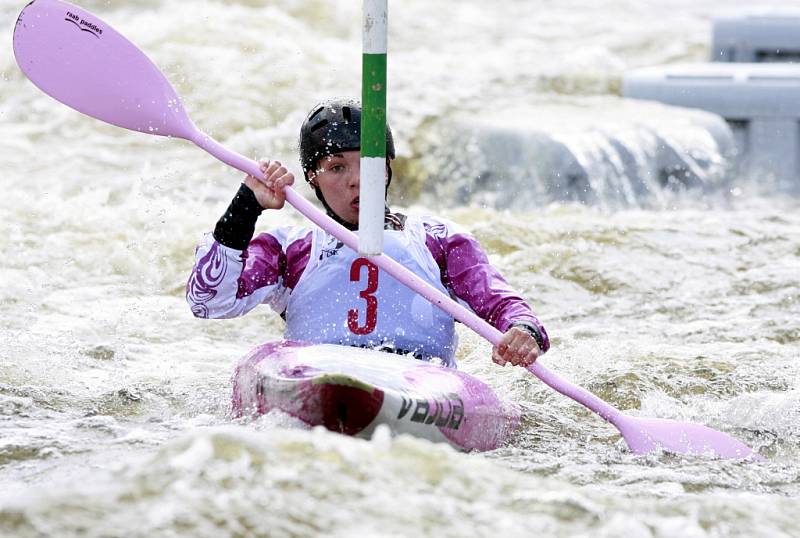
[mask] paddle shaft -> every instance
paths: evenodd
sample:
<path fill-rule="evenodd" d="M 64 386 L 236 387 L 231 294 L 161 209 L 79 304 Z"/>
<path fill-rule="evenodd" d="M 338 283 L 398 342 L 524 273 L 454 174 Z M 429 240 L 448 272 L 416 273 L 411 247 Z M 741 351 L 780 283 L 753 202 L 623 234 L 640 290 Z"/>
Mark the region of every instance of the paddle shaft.
<path fill-rule="evenodd" d="M 503 334 L 484 320 L 423 280 L 387 255 L 367 257 L 370 261 L 399 281 L 482 336 L 496 347 L 499 343 Z M 536 362 L 527 369 L 550 387 L 580 403 L 610 422 L 616 425 L 621 412 L 582 387 L 574 385 Z M 286 200 L 302 214 L 318 226 L 334 236 L 351 249 L 358 251 L 358 236 L 335 221 L 290 187 L 285 187 Z M 190 140 L 221 161 L 255 177 L 263 177 L 258 163 L 226 148 L 207 135 L 199 132 Z"/>

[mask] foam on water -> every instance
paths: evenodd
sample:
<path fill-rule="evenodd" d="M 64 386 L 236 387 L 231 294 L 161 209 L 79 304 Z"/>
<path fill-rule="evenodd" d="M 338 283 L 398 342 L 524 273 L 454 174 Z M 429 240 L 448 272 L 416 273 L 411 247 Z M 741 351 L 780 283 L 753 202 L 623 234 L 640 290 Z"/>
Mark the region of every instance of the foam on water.
<path fill-rule="evenodd" d="M 404 437 L 393 440 L 380 434 L 371 442 L 344 438 L 322 431 L 277 430 L 264 432 L 230 427 L 198 430 L 166 445 L 153 455 L 106 471 L 92 488 L 77 483 L 51 494 L 3 496 L 0 524 L 9 532 L 28 534 L 50 530 L 101 537 L 129 528 L 132 536 L 178 536 L 259 535 L 284 536 L 325 534 L 334 536 L 434 534 L 445 536 L 492 536 L 499 532 L 519 536 L 542 533 L 560 536 L 599 535 L 688 536 L 741 535 L 767 533 L 778 535 L 791 530 L 793 501 L 783 496 L 727 491 L 732 479 L 719 478 L 713 495 L 696 496 L 690 472 L 627 462 L 623 478 L 575 487 L 580 477 L 567 481 L 534 473 L 516 472 L 482 458 L 457 453 L 446 447 Z M 643 498 L 635 493 L 639 480 L 657 484 L 657 491 Z M 749 474 L 741 464 L 727 465 L 731 475 Z"/>

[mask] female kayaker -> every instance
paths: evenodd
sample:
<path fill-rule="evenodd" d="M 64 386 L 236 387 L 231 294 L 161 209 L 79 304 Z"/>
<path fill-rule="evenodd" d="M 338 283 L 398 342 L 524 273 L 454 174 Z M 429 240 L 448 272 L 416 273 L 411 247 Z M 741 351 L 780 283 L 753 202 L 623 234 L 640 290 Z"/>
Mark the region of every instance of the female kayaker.
<path fill-rule="evenodd" d="M 286 339 L 375 348 L 400 353 L 454 367 L 457 342 L 454 319 L 319 228 L 286 226 L 253 237 L 257 218 L 265 209 L 280 210 L 285 204 L 284 187 L 293 184 L 294 176 L 279 162 L 260 161 L 265 179 L 247 176 L 224 215 L 197 248 L 194 268 L 187 285 L 186 297 L 195 316 L 203 318 L 228 318 L 243 315 L 262 303 L 269 305 L 286 320 Z M 549 348 L 548 334 L 525 301 L 514 292 L 473 237 L 443 219 L 432 217 L 406 217 L 385 207 L 384 252 L 441 291 L 455 297 L 504 334 L 501 343 L 493 349 L 493 360 L 499 364 L 528 365 Z M 329 215 L 350 230 L 358 229 L 361 107 L 355 100 L 337 99 L 314 106 L 300 129 L 300 158 L 305 177 Z M 391 160 L 396 156 L 392 133 L 387 125 L 386 193 L 392 180 Z"/>

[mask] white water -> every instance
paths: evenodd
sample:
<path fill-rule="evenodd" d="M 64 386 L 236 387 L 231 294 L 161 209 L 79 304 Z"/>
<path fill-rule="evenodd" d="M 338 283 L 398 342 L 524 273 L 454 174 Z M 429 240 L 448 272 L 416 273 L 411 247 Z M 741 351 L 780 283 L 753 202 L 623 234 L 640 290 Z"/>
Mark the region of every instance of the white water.
<path fill-rule="evenodd" d="M 410 438 L 362 441 L 296 427 L 279 416 L 235 425 L 226 416 L 233 362 L 258 343 L 281 336 L 282 322 L 267 309 L 237 320 L 208 322 L 192 318 L 182 298 L 195 244 L 226 207 L 241 177 L 186 143 L 129 133 L 81 116 L 38 92 L 16 68 L 10 46 L 13 23 L 24 2 L 0 1 L 6 45 L 0 49 L 0 248 L 0 534 L 12 536 L 354 536 L 498 536 L 757 536 L 798 536 L 800 356 L 800 201 L 763 191 L 759 178 L 726 178 L 716 189 L 617 198 L 634 181 L 603 152 L 612 131 L 645 168 L 652 153 L 647 137 L 619 135 L 643 111 L 616 96 L 624 69 L 663 62 L 705 60 L 712 16 L 730 5 L 727 1 L 493 2 L 409 1 L 391 7 L 389 110 L 400 153 L 393 190 L 404 211 L 432 211 L 455 220 L 476 234 L 506 276 L 532 303 L 554 339 L 546 364 L 620 408 L 644 415 L 697 421 L 737 436 L 769 457 L 764 464 L 629 455 L 613 429 L 588 411 L 548 389 L 523 371 L 491 365 L 489 345 L 461 327 L 460 365 L 526 408 L 525 428 L 509 447 L 484 455 L 467 455 Z M 294 146 L 303 115 L 320 97 L 359 93 L 360 3 L 299 0 L 233 2 L 82 2 L 147 52 L 175 84 L 196 124 L 247 156 L 278 156 L 298 171 Z M 470 160 L 454 161 L 448 152 L 422 153 L 443 122 L 494 109 L 511 118 L 516 106 L 542 114 L 536 125 L 561 136 L 606 183 L 593 204 L 551 204 L 539 185 L 489 186 L 473 197 Z M 699 144 L 712 164 L 726 159 L 697 127 L 673 145 Z M 289 209 L 262 217 L 258 229 L 303 219 Z M 475 205 L 443 196 L 453 184 Z M 421 182 L 436 176 L 443 192 Z"/>

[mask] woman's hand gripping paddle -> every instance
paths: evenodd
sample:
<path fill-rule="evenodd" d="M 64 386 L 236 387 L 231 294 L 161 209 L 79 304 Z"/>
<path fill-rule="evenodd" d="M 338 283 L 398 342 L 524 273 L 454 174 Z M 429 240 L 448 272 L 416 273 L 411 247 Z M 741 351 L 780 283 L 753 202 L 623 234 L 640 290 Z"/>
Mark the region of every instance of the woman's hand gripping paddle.
<path fill-rule="evenodd" d="M 13 39 L 15 57 L 21 69 L 36 86 L 57 100 L 85 114 L 115 125 L 148 134 L 183 138 L 192 142 L 222 161 L 250 175 L 263 177 L 257 163 L 229 150 L 198 130 L 186 113 L 176 92 L 158 68 L 134 45 L 103 21 L 85 10 L 58 0 L 35 0 L 24 8 L 17 21 Z M 761 458 L 747 446 L 728 435 L 700 425 L 669 420 L 639 418 L 626 415 L 589 392 L 562 379 L 537 362 L 528 369 L 552 388 L 584 405 L 617 427 L 634 453 L 643 454 L 660 449 L 679 454 L 711 455 L 723 458 Z M 500 341 L 501 333 L 471 312 L 417 277 L 386 255 L 371 258 L 372 262 L 474 330 L 495 345 Z M 286 200 L 316 224 L 338 238 L 354 251 L 358 249 L 357 236 L 325 215 L 291 188 L 286 188 Z"/>

